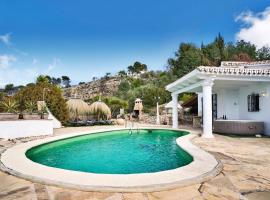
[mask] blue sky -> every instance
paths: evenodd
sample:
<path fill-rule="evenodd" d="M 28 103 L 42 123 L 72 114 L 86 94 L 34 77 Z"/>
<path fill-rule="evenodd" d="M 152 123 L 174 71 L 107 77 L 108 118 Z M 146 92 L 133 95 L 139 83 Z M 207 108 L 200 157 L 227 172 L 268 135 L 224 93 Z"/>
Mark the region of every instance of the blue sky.
<path fill-rule="evenodd" d="M 17 84 L 24 84 L 28 82 L 33 82 L 35 77 L 39 74 L 48 74 L 54 76 L 69 75 L 74 85 L 79 81 L 90 81 L 93 76 L 101 76 L 108 72 L 114 73 L 137 61 L 147 64 L 151 70 L 164 69 L 167 59 L 172 56 L 181 42 L 192 42 L 196 44 L 206 43 L 212 40 L 219 32 L 225 37 L 226 41 L 234 41 L 240 37 L 249 38 L 246 33 L 240 34 L 248 28 L 254 28 L 254 22 L 245 17 L 251 16 L 268 22 L 268 18 L 261 16 L 270 4 L 269 0 L 224 0 L 220 1 L 212 0 L 201 1 L 197 0 L 182 1 L 174 0 L 161 1 L 157 0 L 138 0 L 134 1 L 124 0 L 78 0 L 74 1 L 54 0 L 43 1 L 39 0 L 0 0 L 0 87 L 10 82 Z"/>

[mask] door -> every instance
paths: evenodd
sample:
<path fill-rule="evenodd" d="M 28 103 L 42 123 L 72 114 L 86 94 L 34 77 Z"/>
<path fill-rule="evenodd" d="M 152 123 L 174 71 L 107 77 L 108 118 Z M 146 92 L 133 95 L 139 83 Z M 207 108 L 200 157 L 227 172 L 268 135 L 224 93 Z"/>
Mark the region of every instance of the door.
<path fill-rule="evenodd" d="M 217 118 L 217 94 L 212 94 L 212 121 L 216 120 Z M 202 125 L 203 123 L 203 111 L 204 113 L 203 104 L 203 98 L 201 98 L 202 106 Z"/>
<path fill-rule="evenodd" d="M 213 121 L 217 119 L 217 94 L 212 94 L 212 119 Z"/>

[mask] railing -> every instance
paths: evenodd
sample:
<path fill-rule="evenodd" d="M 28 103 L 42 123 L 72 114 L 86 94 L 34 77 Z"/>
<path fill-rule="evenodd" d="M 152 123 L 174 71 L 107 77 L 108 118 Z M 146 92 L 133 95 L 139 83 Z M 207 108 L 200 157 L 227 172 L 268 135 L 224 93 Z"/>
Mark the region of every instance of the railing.
<path fill-rule="evenodd" d="M 133 121 L 126 121 L 125 126 L 125 128 L 129 128 L 129 134 L 133 134 L 133 130 L 137 130 L 137 134 L 140 133 L 139 127 L 138 123 L 136 123 Z"/>

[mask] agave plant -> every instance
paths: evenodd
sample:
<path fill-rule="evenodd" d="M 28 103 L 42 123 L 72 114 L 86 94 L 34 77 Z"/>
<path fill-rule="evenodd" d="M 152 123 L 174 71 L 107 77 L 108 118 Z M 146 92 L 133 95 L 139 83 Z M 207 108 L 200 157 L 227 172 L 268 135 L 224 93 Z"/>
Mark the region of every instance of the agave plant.
<path fill-rule="evenodd" d="M 40 111 L 39 112 L 41 119 L 44 119 L 44 115 L 48 113 L 47 108 L 45 105 L 43 106 L 42 106 Z"/>
<path fill-rule="evenodd" d="M 25 110 L 30 113 L 32 113 L 36 111 L 37 111 L 37 104 L 31 101 L 29 101 L 25 103 L 25 107 L 26 109 Z"/>
<path fill-rule="evenodd" d="M 10 113 L 16 113 L 18 109 L 18 105 L 19 106 L 17 102 L 13 100 L 8 100 L 1 103 L 1 104 L 5 112 Z"/>

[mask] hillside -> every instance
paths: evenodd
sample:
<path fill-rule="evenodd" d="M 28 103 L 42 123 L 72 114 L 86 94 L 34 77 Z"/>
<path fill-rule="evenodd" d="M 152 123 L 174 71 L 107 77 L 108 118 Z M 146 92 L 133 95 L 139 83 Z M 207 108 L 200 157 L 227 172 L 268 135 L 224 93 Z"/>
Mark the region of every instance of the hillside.
<path fill-rule="evenodd" d="M 107 78 L 103 78 L 93 81 L 78 85 L 72 86 L 68 88 L 63 88 L 63 93 L 65 98 L 71 97 L 75 97 L 76 96 L 81 98 L 84 100 L 86 100 L 102 94 L 102 96 L 113 96 L 118 90 L 118 85 L 119 87 L 121 81 L 121 77 L 109 77 Z"/>

